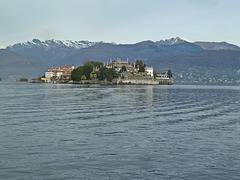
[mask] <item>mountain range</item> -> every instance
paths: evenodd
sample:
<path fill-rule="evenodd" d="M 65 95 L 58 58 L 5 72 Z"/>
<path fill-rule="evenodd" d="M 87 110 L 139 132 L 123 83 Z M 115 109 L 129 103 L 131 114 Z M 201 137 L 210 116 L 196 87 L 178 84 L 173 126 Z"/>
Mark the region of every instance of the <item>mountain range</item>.
<path fill-rule="evenodd" d="M 94 60 L 105 61 L 111 58 L 118 57 L 134 59 L 147 59 L 165 55 L 171 55 L 178 54 L 186 52 L 193 52 L 202 51 L 203 49 L 197 45 L 185 41 L 179 38 L 173 38 L 168 40 L 155 42 L 151 41 L 144 41 L 134 44 L 126 44 L 106 43 L 100 42 L 78 41 L 69 41 L 51 40 L 41 41 L 37 39 L 23 43 L 20 43 L 9 46 L 6 49 L 17 53 L 22 55 L 26 55 L 31 56 L 40 60 L 46 64 L 50 66 L 64 65 L 67 62 L 73 64 L 77 66 L 82 64 L 82 62 L 89 60 Z"/>
<path fill-rule="evenodd" d="M 40 60 L 30 56 L 24 55 L 20 55 L 14 52 L 4 49 L 0 49 L 0 77 L 4 79 L 12 79 L 14 80 L 20 78 L 24 76 L 31 77 L 36 77 L 40 75 L 43 75 L 44 71 L 49 67 L 46 65 L 41 61 Z"/>
<path fill-rule="evenodd" d="M 19 56 L 19 60 L 24 58 L 25 56 L 29 64 L 36 64 L 32 67 L 40 67 L 38 72 L 35 68 L 36 75 L 42 72 L 42 68 L 55 66 L 70 65 L 78 66 L 89 60 L 102 61 L 102 62 L 107 61 L 111 58 L 115 58 L 119 57 L 123 59 L 129 58 L 130 62 L 138 59 L 143 60 L 147 65 L 151 65 L 158 71 L 166 71 L 167 67 L 173 69 L 176 73 L 182 71 L 186 71 L 190 68 L 199 67 L 208 68 L 209 64 L 212 64 L 211 68 L 224 68 L 229 61 L 229 57 L 234 57 L 233 59 L 235 65 L 230 67 L 237 72 L 240 68 L 238 63 L 240 47 L 226 42 L 189 42 L 178 37 L 165 40 L 155 41 L 144 41 L 133 44 L 121 44 L 100 42 L 80 41 L 73 41 L 49 40 L 43 41 L 36 39 L 27 42 L 14 44 L 7 47 L 4 51 L 16 57 Z M 14 67 L 16 63 L 13 59 L 3 55 L 3 50 L 0 53 L 0 76 L 10 76 L 11 73 L 7 73 L 1 70 L 8 68 L 8 66 Z M 26 65 L 27 69 L 21 71 L 17 70 L 17 74 L 25 73 L 26 75 L 30 67 Z M 9 64 L 5 64 L 7 60 Z M 219 57 L 222 60 L 218 61 Z"/>

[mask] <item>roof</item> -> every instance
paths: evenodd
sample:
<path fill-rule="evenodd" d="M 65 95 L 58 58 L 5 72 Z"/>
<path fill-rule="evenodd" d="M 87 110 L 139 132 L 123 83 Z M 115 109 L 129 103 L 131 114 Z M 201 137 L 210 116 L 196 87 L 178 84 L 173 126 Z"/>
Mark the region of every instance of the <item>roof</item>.
<path fill-rule="evenodd" d="M 50 72 L 55 73 L 62 73 L 62 75 L 71 75 L 73 69 L 71 69 L 73 68 L 67 65 L 65 65 L 61 67 L 55 67 L 49 68 L 46 72 L 52 73 Z"/>

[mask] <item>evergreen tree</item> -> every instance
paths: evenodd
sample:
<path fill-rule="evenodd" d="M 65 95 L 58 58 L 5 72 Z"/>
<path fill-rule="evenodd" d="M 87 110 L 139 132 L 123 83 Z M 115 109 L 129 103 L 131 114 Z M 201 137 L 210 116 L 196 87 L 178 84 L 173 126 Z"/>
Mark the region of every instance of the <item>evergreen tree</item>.
<path fill-rule="evenodd" d="M 144 65 L 142 61 L 138 60 L 137 60 L 135 64 L 135 68 L 138 68 L 139 66 L 139 72 L 145 72 L 145 67 L 146 67 L 145 63 Z"/>
<path fill-rule="evenodd" d="M 167 73 L 168 77 L 171 78 L 172 78 L 172 73 L 170 69 L 169 69 Z"/>
<path fill-rule="evenodd" d="M 127 67 L 123 66 L 120 71 L 120 72 L 124 72 L 128 70 L 125 68 Z"/>
<path fill-rule="evenodd" d="M 145 72 L 145 67 L 143 66 L 141 66 L 139 70 L 139 72 Z"/>
<path fill-rule="evenodd" d="M 142 61 L 138 60 L 136 60 L 135 64 L 135 68 L 138 68 L 139 66 L 139 70 L 143 65 Z"/>

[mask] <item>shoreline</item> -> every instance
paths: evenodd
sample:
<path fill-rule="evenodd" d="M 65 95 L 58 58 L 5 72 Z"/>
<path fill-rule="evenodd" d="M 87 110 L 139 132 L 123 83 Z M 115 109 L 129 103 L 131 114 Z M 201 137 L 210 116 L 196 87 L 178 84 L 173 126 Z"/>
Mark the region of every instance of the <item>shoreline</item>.
<path fill-rule="evenodd" d="M 30 80 L 30 83 L 39 83 L 56 84 L 95 84 L 112 85 L 173 85 L 173 81 L 172 79 L 159 81 L 160 80 L 143 81 L 119 81 L 116 79 L 115 78 L 112 82 L 106 81 L 95 80 L 91 80 L 73 81 L 56 81 L 46 82 L 39 80 Z"/>

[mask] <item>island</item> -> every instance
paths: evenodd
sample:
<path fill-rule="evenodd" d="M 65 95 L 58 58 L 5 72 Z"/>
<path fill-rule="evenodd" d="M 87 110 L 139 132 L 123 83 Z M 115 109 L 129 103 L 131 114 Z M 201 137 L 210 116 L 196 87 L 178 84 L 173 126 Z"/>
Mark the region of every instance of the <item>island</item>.
<path fill-rule="evenodd" d="M 22 77 L 18 79 L 16 79 L 16 81 L 21 82 L 28 82 L 28 80 L 25 74 L 24 73 L 23 77 Z"/>
<path fill-rule="evenodd" d="M 123 61 L 119 58 L 115 59 L 111 59 L 104 63 L 96 61 L 90 61 L 86 63 L 82 66 L 77 67 L 71 66 L 66 65 L 61 67 L 53 67 L 48 69 L 42 77 L 36 78 L 29 81 L 33 83 L 39 82 L 44 83 L 63 83 L 86 84 L 132 84 L 163 85 L 173 85 L 172 73 L 170 69 L 165 73 L 158 73 L 154 72 L 153 67 L 149 67 L 141 61 L 139 60 L 134 61 L 134 63 L 129 62 L 129 60 Z"/>

